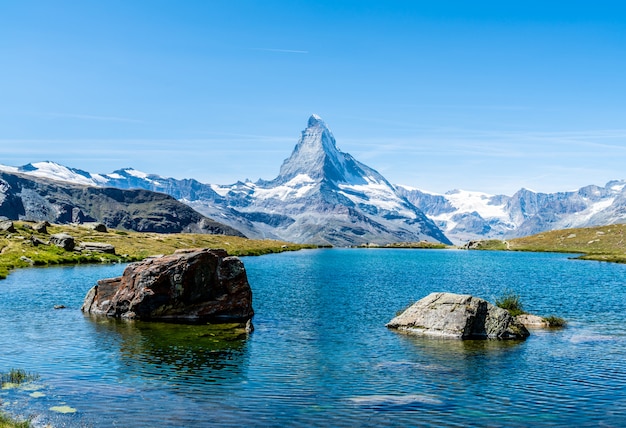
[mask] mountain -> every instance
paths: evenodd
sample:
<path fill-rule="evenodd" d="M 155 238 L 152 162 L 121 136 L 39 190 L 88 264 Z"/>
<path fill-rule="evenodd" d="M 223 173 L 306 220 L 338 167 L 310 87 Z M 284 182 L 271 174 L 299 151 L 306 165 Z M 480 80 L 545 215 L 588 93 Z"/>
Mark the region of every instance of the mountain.
<path fill-rule="evenodd" d="M 333 135 L 321 118 L 313 114 L 290 156 L 283 162 L 278 176 L 272 180 L 246 181 L 228 185 L 204 184 L 193 179 L 177 180 L 126 168 L 107 174 L 95 174 L 49 162 L 38 162 L 17 168 L 0 166 L 1 170 L 50 179 L 63 180 L 85 185 L 126 189 L 144 189 L 168 194 L 203 214 L 240 231 L 250 238 L 272 238 L 301 243 L 331 244 L 338 246 L 424 240 L 459 244 L 478 239 L 503 239 L 525 236 L 550 230 L 603 225 L 626 222 L 626 181 L 612 181 L 603 186 L 590 185 L 570 192 L 542 193 L 522 189 L 511 196 L 461 190 L 453 190 L 441 195 L 406 186 L 392 185 L 381 174 L 338 149 Z"/>
<path fill-rule="evenodd" d="M 477 239 L 500 239 L 527 236 L 550 230 L 606 225 L 626 222 L 626 181 L 611 181 L 603 187 L 590 185 L 574 191 L 551 193 L 540 193 L 525 189 L 519 190 L 512 196 L 490 194 L 456 190 L 441 194 L 430 193 L 405 186 L 397 186 L 400 193 L 429 216 L 454 242 L 459 243 Z"/>
<path fill-rule="evenodd" d="M 97 187 L 63 181 L 52 180 L 48 177 L 11 172 L 0 171 L 0 216 L 15 220 L 47 221 L 58 223 L 102 222 L 109 227 L 146 232 L 173 233 L 182 232 L 219 234 L 243 236 L 239 231 L 204 216 L 169 195 L 141 189 L 127 190 L 109 187 Z"/>
<path fill-rule="evenodd" d="M 425 241 L 451 243 L 436 225 L 421 211 L 403 197 L 381 174 L 338 149 L 333 135 L 321 118 L 313 114 L 290 157 L 284 161 L 276 178 L 270 181 L 238 182 L 229 186 L 204 184 L 192 179 L 178 180 L 140 172 L 128 167 L 109 174 L 94 174 L 48 162 L 40 162 L 13 169 L 13 171 L 44 178 L 70 181 L 86 185 L 127 189 L 137 188 L 166 193 L 183 202 L 199 212 L 241 231 L 250 238 L 270 238 L 302 243 L 341 246 L 359 245 L 368 243 L 383 244 L 402 241 Z"/>
<path fill-rule="evenodd" d="M 229 223 L 252 236 L 277 238 L 290 241 L 345 246 L 370 243 L 383 244 L 394 242 L 426 240 L 447 243 L 451 243 L 430 219 L 398 193 L 394 187 L 379 173 L 338 149 L 333 135 L 319 116 L 313 115 L 309 119 L 308 123 L 290 157 L 283 162 L 278 176 L 271 181 L 239 182 L 231 186 L 215 186 L 211 187 L 224 199 L 226 207 L 241 217 L 236 223 Z M 198 200 L 189 203 L 200 212 L 215 215 L 217 200 Z M 224 213 L 228 218 L 233 212 Z"/>

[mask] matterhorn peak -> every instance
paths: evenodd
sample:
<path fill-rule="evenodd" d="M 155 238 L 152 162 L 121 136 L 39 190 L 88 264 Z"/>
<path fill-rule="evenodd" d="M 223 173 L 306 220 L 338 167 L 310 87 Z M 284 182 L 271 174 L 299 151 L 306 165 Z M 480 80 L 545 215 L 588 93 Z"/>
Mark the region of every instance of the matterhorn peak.
<path fill-rule="evenodd" d="M 309 119 L 307 127 L 325 126 L 324 122 L 320 116 L 316 114 L 312 114 Z"/>
<path fill-rule="evenodd" d="M 357 161 L 349 154 L 341 152 L 337 147 L 334 136 L 320 116 L 313 114 L 308 119 L 307 128 L 303 130 L 301 136 L 290 157 L 284 161 L 279 175 L 273 182 L 278 183 L 285 183 L 299 176 L 304 176 L 313 181 L 322 182 L 331 182 L 337 185 L 342 183 L 363 184 L 374 181 L 385 182 L 387 181 L 375 171 Z"/>

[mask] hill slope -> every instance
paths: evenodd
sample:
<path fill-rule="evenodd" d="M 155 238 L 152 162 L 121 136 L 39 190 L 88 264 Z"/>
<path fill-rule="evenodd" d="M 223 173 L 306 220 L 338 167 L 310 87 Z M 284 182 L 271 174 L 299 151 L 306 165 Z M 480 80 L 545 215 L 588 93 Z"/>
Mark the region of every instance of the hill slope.
<path fill-rule="evenodd" d="M 0 216 L 16 220 L 48 221 L 52 223 L 64 223 L 101 222 L 108 227 L 147 232 L 173 233 L 182 232 L 219 234 L 243 236 L 239 231 L 205 217 L 188 206 L 165 194 L 140 189 L 128 190 L 87 186 L 18 174 L 0 171 Z"/>

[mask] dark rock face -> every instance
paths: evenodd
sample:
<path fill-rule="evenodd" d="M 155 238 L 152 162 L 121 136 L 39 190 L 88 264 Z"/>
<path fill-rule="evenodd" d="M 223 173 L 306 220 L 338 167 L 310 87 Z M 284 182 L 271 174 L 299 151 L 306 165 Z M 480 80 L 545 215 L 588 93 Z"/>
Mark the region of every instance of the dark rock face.
<path fill-rule="evenodd" d="M 482 299 L 468 295 L 464 295 L 449 293 L 432 293 L 411 306 L 388 323 L 387 327 L 411 334 L 464 339 L 522 339 L 529 336 L 528 330 L 511 316 L 508 311 L 493 305 Z"/>
<path fill-rule="evenodd" d="M 182 322 L 248 322 L 253 316 L 251 288 L 248 283 L 244 265 L 239 258 L 228 256 L 225 250 L 198 249 L 178 252 L 173 255 L 148 259 L 128 266 L 121 277 L 101 280 L 88 292 L 82 307 L 83 311 L 91 314 L 130 319 L 155 320 Z"/>

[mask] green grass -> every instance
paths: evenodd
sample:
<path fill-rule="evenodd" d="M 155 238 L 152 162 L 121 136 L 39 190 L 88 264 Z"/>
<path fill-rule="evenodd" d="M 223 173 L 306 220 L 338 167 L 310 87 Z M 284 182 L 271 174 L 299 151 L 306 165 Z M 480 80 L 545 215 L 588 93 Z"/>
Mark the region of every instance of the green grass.
<path fill-rule="evenodd" d="M 172 253 L 178 249 L 191 248 L 222 248 L 232 255 L 241 256 L 258 255 L 316 247 L 309 245 L 302 245 L 273 240 L 254 240 L 233 236 L 183 233 L 179 234 L 163 234 L 113 230 L 106 232 L 98 232 L 80 225 L 53 225 L 48 228 L 48 234 L 37 233 L 30 227 L 33 223 L 18 221 L 14 222 L 16 233 L 0 233 L 0 279 L 5 278 L 12 269 L 34 266 L 44 266 L 62 264 L 104 263 L 138 261 L 152 255 Z M 51 234 L 65 232 L 74 237 L 76 242 L 101 242 L 111 244 L 116 248 L 116 255 L 108 254 L 65 251 L 53 245 L 33 245 L 29 237 L 34 236 L 44 241 L 48 241 Z"/>
<path fill-rule="evenodd" d="M 0 428 L 27 428 L 31 427 L 31 425 L 29 421 L 17 421 L 2 413 L 0 413 Z"/>
<path fill-rule="evenodd" d="M 506 310 L 514 317 L 525 313 L 523 309 L 523 305 L 521 301 L 521 296 L 513 291 L 507 291 L 501 296 L 495 299 L 495 304 L 496 306 Z"/>
<path fill-rule="evenodd" d="M 593 260 L 620 263 L 626 263 L 626 241 L 624 237 L 626 233 L 626 224 L 617 224 L 613 225 L 587 228 L 566 229 L 546 232 L 526 237 L 509 240 L 509 246 L 511 250 L 521 251 L 577 253 L 582 255 L 578 258 L 586 260 Z"/>

